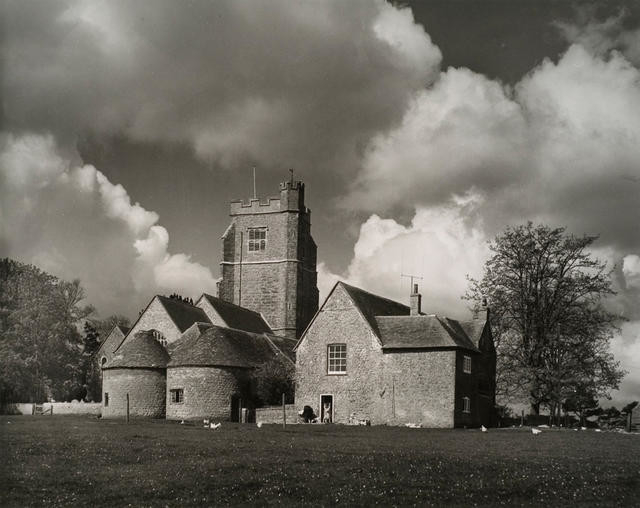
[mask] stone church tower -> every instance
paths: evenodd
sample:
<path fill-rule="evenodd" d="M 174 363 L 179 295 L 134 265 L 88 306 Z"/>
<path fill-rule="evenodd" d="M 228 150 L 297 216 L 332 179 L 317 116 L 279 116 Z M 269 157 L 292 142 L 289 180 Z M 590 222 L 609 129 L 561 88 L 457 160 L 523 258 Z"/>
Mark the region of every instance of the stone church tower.
<path fill-rule="evenodd" d="M 218 288 L 219 298 L 262 313 L 276 334 L 298 339 L 318 309 L 318 297 L 316 263 L 317 248 L 310 231 L 310 210 L 304 205 L 304 183 L 292 180 L 280 183 L 280 196 L 263 202 L 258 199 L 251 199 L 248 203 L 232 200 L 230 208 L 231 223 L 223 235 L 223 260 L 221 264 L 222 279 Z"/>

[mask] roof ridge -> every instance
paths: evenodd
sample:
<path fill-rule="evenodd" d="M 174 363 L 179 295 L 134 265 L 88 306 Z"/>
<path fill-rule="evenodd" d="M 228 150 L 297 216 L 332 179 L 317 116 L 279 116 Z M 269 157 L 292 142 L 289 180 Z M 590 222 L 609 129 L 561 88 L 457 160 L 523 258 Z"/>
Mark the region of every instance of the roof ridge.
<path fill-rule="evenodd" d="M 363 289 L 344 282 L 340 280 L 338 283 L 349 288 L 354 289 L 361 292 L 379 299 L 385 300 L 389 302 L 409 308 L 409 306 L 400 302 L 391 299 L 384 296 L 379 295 L 375 294 Z"/>
<path fill-rule="evenodd" d="M 239 308 L 251 313 L 258 315 L 258 316 L 262 316 L 263 315 L 259 312 L 248 308 L 223 299 L 206 293 L 201 294 L 203 297 L 212 298 L 216 299 L 218 301 L 231 306 Z"/>

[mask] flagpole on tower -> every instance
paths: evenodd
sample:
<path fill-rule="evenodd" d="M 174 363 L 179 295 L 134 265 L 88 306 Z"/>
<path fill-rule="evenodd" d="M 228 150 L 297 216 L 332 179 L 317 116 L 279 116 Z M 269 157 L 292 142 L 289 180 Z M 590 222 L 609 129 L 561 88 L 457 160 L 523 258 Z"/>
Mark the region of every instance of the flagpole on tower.
<path fill-rule="evenodd" d="M 253 199 L 255 199 L 257 198 L 256 189 L 256 169 L 254 164 L 253 169 Z"/>

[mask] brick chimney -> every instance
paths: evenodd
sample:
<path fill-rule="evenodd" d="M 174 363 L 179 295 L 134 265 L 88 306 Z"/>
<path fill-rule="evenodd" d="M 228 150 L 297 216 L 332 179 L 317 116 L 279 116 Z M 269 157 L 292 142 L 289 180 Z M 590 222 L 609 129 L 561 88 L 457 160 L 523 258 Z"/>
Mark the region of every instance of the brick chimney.
<path fill-rule="evenodd" d="M 479 309 L 477 307 L 475 312 L 474 313 L 474 319 L 477 319 L 488 320 L 490 316 L 490 308 L 488 304 L 487 299 L 488 298 L 484 297 L 483 296 L 481 305 Z"/>
<path fill-rule="evenodd" d="M 418 291 L 418 285 L 417 283 L 413 285 L 413 291 L 410 297 L 410 315 L 414 316 L 415 315 L 421 315 L 421 295 Z"/>

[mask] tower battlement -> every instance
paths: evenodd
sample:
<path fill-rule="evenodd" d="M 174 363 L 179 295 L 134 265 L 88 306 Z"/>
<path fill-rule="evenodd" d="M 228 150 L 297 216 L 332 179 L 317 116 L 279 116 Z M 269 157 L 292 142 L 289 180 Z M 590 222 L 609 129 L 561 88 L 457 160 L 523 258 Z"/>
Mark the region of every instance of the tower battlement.
<path fill-rule="evenodd" d="M 230 202 L 230 215 L 236 215 L 277 212 L 281 211 L 281 198 L 277 197 L 270 197 L 264 202 L 257 198 L 251 199 L 247 202 L 243 200 L 235 200 Z"/>
<path fill-rule="evenodd" d="M 299 211 L 305 213 L 311 212 L 304 206 L 304 183 L 300 181 L 290 180 L 280 183 L 280 197 L 268 197 L 264 202 L 257 198 L 251 199 L 247 202 L 243 200 L 233 200 L 230 204 L 230 215 L 246 215 L 268 213 L 275 213 L 285 211 Z"/>

